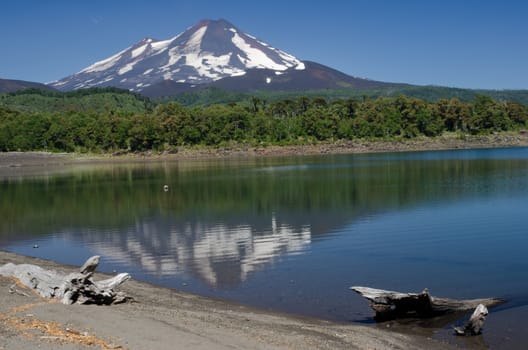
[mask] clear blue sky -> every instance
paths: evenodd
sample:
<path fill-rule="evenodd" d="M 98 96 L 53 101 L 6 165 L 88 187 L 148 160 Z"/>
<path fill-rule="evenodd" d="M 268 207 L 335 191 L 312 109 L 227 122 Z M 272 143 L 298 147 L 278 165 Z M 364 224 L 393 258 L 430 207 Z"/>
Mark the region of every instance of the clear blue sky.
<path fill-rule="evenodd" d="M 128 0 L 5 0 L 0 3 L 0 77 L 5 78 L 47 82 L 72 74 L 131 45 L 147 36 L 162 39 L 171 38 L 202 19 L 226 19 L 242 30 L 302 59 L 315 61 L 337 69 L 351 75 L 378 80 L 427 85 L 496 89 L 528 89 L 528 0 L 352 0 L 300 1 L 296 0 L 236 1 L 198 0 L 188 1 L 150 0 L 146 1 Z"/>

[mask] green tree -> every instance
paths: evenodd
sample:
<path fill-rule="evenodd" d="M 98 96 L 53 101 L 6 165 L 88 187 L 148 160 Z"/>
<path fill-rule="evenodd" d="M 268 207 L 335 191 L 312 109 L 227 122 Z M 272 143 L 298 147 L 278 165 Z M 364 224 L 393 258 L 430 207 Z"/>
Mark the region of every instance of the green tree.
<path fill-rule="evenodd" d="M 146 115 L 136 115 L 132 117 L 132 125 L 128 132 L 128 142 L 131 151 L 142 151 L 160 149 L 163 142 L 162 136 L 163 130 L 159 122 L 159 119 L 155 118 L 151 113 Z"/>
<path fill-rule="evenodd" d="M 470 130 L 473 134 L 486 133 L 494 131 L 501 131 L 510 129 L 512 127 L 512 123 L 509 117 L 504 104 L 500 104 L 487 96 L 480 95 L 476 97 L 475 103 L 473 105 L 473 112 L 470 121 Z"/>
<path fill-rule="evenodd" d="M 505 107 L 506 112 L 509 119 L 517 126 L 524 127 L 528 126 L 528 109 L 527 107 L 515 102 L 506 102 Z"/>
<path fill-rule="evenodd" d="M 61 151 L 68 152 L 73 152 L 75 149 L 75 143 L 72 137 L 73 126 L 69 117 L 62 115 L 52 115 L 52 122 L 49 128 L 44 135 L 46 143 L 51 150 Z"/>

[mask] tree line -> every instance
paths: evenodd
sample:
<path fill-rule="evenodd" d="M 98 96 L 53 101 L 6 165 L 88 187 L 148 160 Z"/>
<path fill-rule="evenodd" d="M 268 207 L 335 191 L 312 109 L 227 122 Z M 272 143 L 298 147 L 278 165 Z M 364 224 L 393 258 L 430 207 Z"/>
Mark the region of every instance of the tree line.
<path fill-rule="evenodd" d="M 162 151 L 193 145 L 222 146 L 233 142 L 253 144 L 294 144 L 323 141 L 366 139 L 407 139 L 421 136 L 434 137 L 449 131 L 475 135 L 528 128 L 528 108 L 520 103 L 497 101 L 485 96 L 477 96 L 473 102 L 462 102 L 455 98 L 431 101 L 401 96 L 374 98 L 329 100 L 318 97 L 313 98 L 305 97 L 283 99 L 272 103 L 258 97 L 252 97 L 244 102 L 193 107 L 185 107 L 175 102 L 169 102 L 139 111 L 104 108 L 34 112 L 0 107 L 0 151 L 19 151 L 42 150 L 73 152 L 113 152 L 121 150 L 132 152 L 151 150 Z"/>

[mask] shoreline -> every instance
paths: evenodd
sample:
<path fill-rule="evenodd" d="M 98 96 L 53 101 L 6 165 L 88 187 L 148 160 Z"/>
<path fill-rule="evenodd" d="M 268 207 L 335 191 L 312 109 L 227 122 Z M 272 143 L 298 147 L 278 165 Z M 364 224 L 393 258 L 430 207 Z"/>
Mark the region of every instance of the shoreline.
<path fill-rule="evenodd" d="M 270 145 L 258 146 L 242 144 L 236 144 L 220 147 L 180 147 L 174 152 L 152 152 L 116 154 L 82 154 L 74 158 L 78 161 L 108 162 L 149 161 L 194 160 L 272 157 L 305 156 L 393 152 L 434 151 L 447 150 L 522 147 L 528 147 L 528 134 L 514 133 L 500 133 L 492 135 L 476 136 L 466 135 L 462 137 L 454 134 L 448 134 L 433 138 L 420 138 L 388 141 L 380 140 L 373 141 L 369 140 L 340 140 L 333 142 L 320 142 L 312 144 L 290 145 Z"/>
<path fill-rule="evenodd" d="M 319 319 L 268 311 L 221 300 L 204 297 L 133 280 L 124 284 L 122 288 L 139 302 L 108 307 L 82 306 L 66 306 L 41 299 L 26 291 L 29 297 L 9 293 L 12 280 L 0 276 L 0 297 L 4 302 L 0 307 L 0 350 L 15 348 L 20 349 L 53 349 L 72 348 L 61 336 L 47 335 L 32 330 L 37 336 L 27 338 L 23 331 L 13 326 L 13 319 L 22 324 L 30 324 L 36 319 L 45 323 L 56 322 L 57 327 L 95 335 L 111 344 L 129 349 L 211 349 L 243 348 L 248 349 L 363 349 L 367 348 L 386 349 L 450 349 L 452 345 L 434 336 L 437 329 L 386 323 L 369 325 L 336 323 Z M 0 178 L 66 171 L 72 166 L 100 164 L 241 158 L 297 156 L 462 149 L 517 147 L 528 147 L 528 135 L 498 134 L 484 137 L 473 137 L 463 140 L 452 135 L 438 138 L 396 141 L 322 143 L 314 145 L 254 147 L 239 145 L 221 148 L 184 148 L 173 154 L 84 155 L 40 152 L 18 152 L 0 153 Z M 77 269 L 50 261 L 0 251 L 0 265 L 8 262 L 37 264 L 43 267 L 68 272 Z M 84 349 L 83 345 L 75 343 L 74 348 Z M 95 276 L 105 276 L 101 272 Z"/>
<path fill-rule="evenodd" d="M 111 306 L 65 305 L 40 298 L 30 291 L 17 287 L 17 293 L 9 293 L 13 279 L 0 276 L 0 297 L 3 302 L 0 306 L 0 349 L 31 349 L 37 346 L 42 349 L 87 349 L 84 339 L 101 348 L 154 349 L 286 349 L 450 349 L 451 345 L 431 338 L 431 330 L 423 330 L 424 334 L 412 334 L 392 331 L 381 325 L 341 324 L 312 318 L 267 311 L 226 301 L 203 297 L 134 280 L 128 281 L 120 288 L 134 298 L 136 302 Z M 46 260 L 0 251 L 0 265 L 10 262 L 35 264 L 47 269 L 51 269 L 67 273 L 79 269 Z M 96 279 L 104 278 L 106 274 L 96 273 Z M 35 329 L 24 328 L 24 325 L 34 325 Z"/>
<path fill-rule="evenodd" d="M 528 134 L 522 133 L 500 133 L 484 136 L 465 136 L 461 137 L 454 134 L 448 134 L 433 138 L 419 138 L 406 140 L 382 141 L 355 140 L 351 141 L 321 142 L 312 144 L 276 146 L 278 145 L 257 146 L 242 144 L 237 144 L 221 147 L 180 147 L 173 152 L 158 152 L 150 151 L 139 153 L 119 153 L 109 154 L 74 153 L 30 152 L 0 152 L 0 174 L 16 173 L 25 168 L 51 167 L 98 163 L 112 163 L 203 160 L 217 159 L 279 157 L 378 153 L 393 152 L 438 151 L 447 150 L 522 147 L 528 147 Z"/>

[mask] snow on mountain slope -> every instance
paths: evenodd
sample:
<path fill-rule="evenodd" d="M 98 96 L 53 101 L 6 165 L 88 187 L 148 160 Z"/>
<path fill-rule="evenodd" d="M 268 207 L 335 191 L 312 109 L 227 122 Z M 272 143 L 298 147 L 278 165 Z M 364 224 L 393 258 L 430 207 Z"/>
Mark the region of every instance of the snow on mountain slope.
<path fill-rule="evenodd" d="M 132 46 L 110 57 L 95 63 L 75 74 L 49 84 L 53 87 L 65 91 L 83 88 L 113 86 L 138 91 L 164 80 L 171 80 L 181 83 L 200 84 L 209 83 L 223 78 L 244 75 L 246 70 L 255 68 L 268 69 L 280 72 L 293 68 L 300 70 L 306 69 L 304 64 L 294 56 L 273 47 L 241 31 L 225 20 L 204 20 L 173 38 L 168 40 L 157 40 L 146 38 Z"/>

